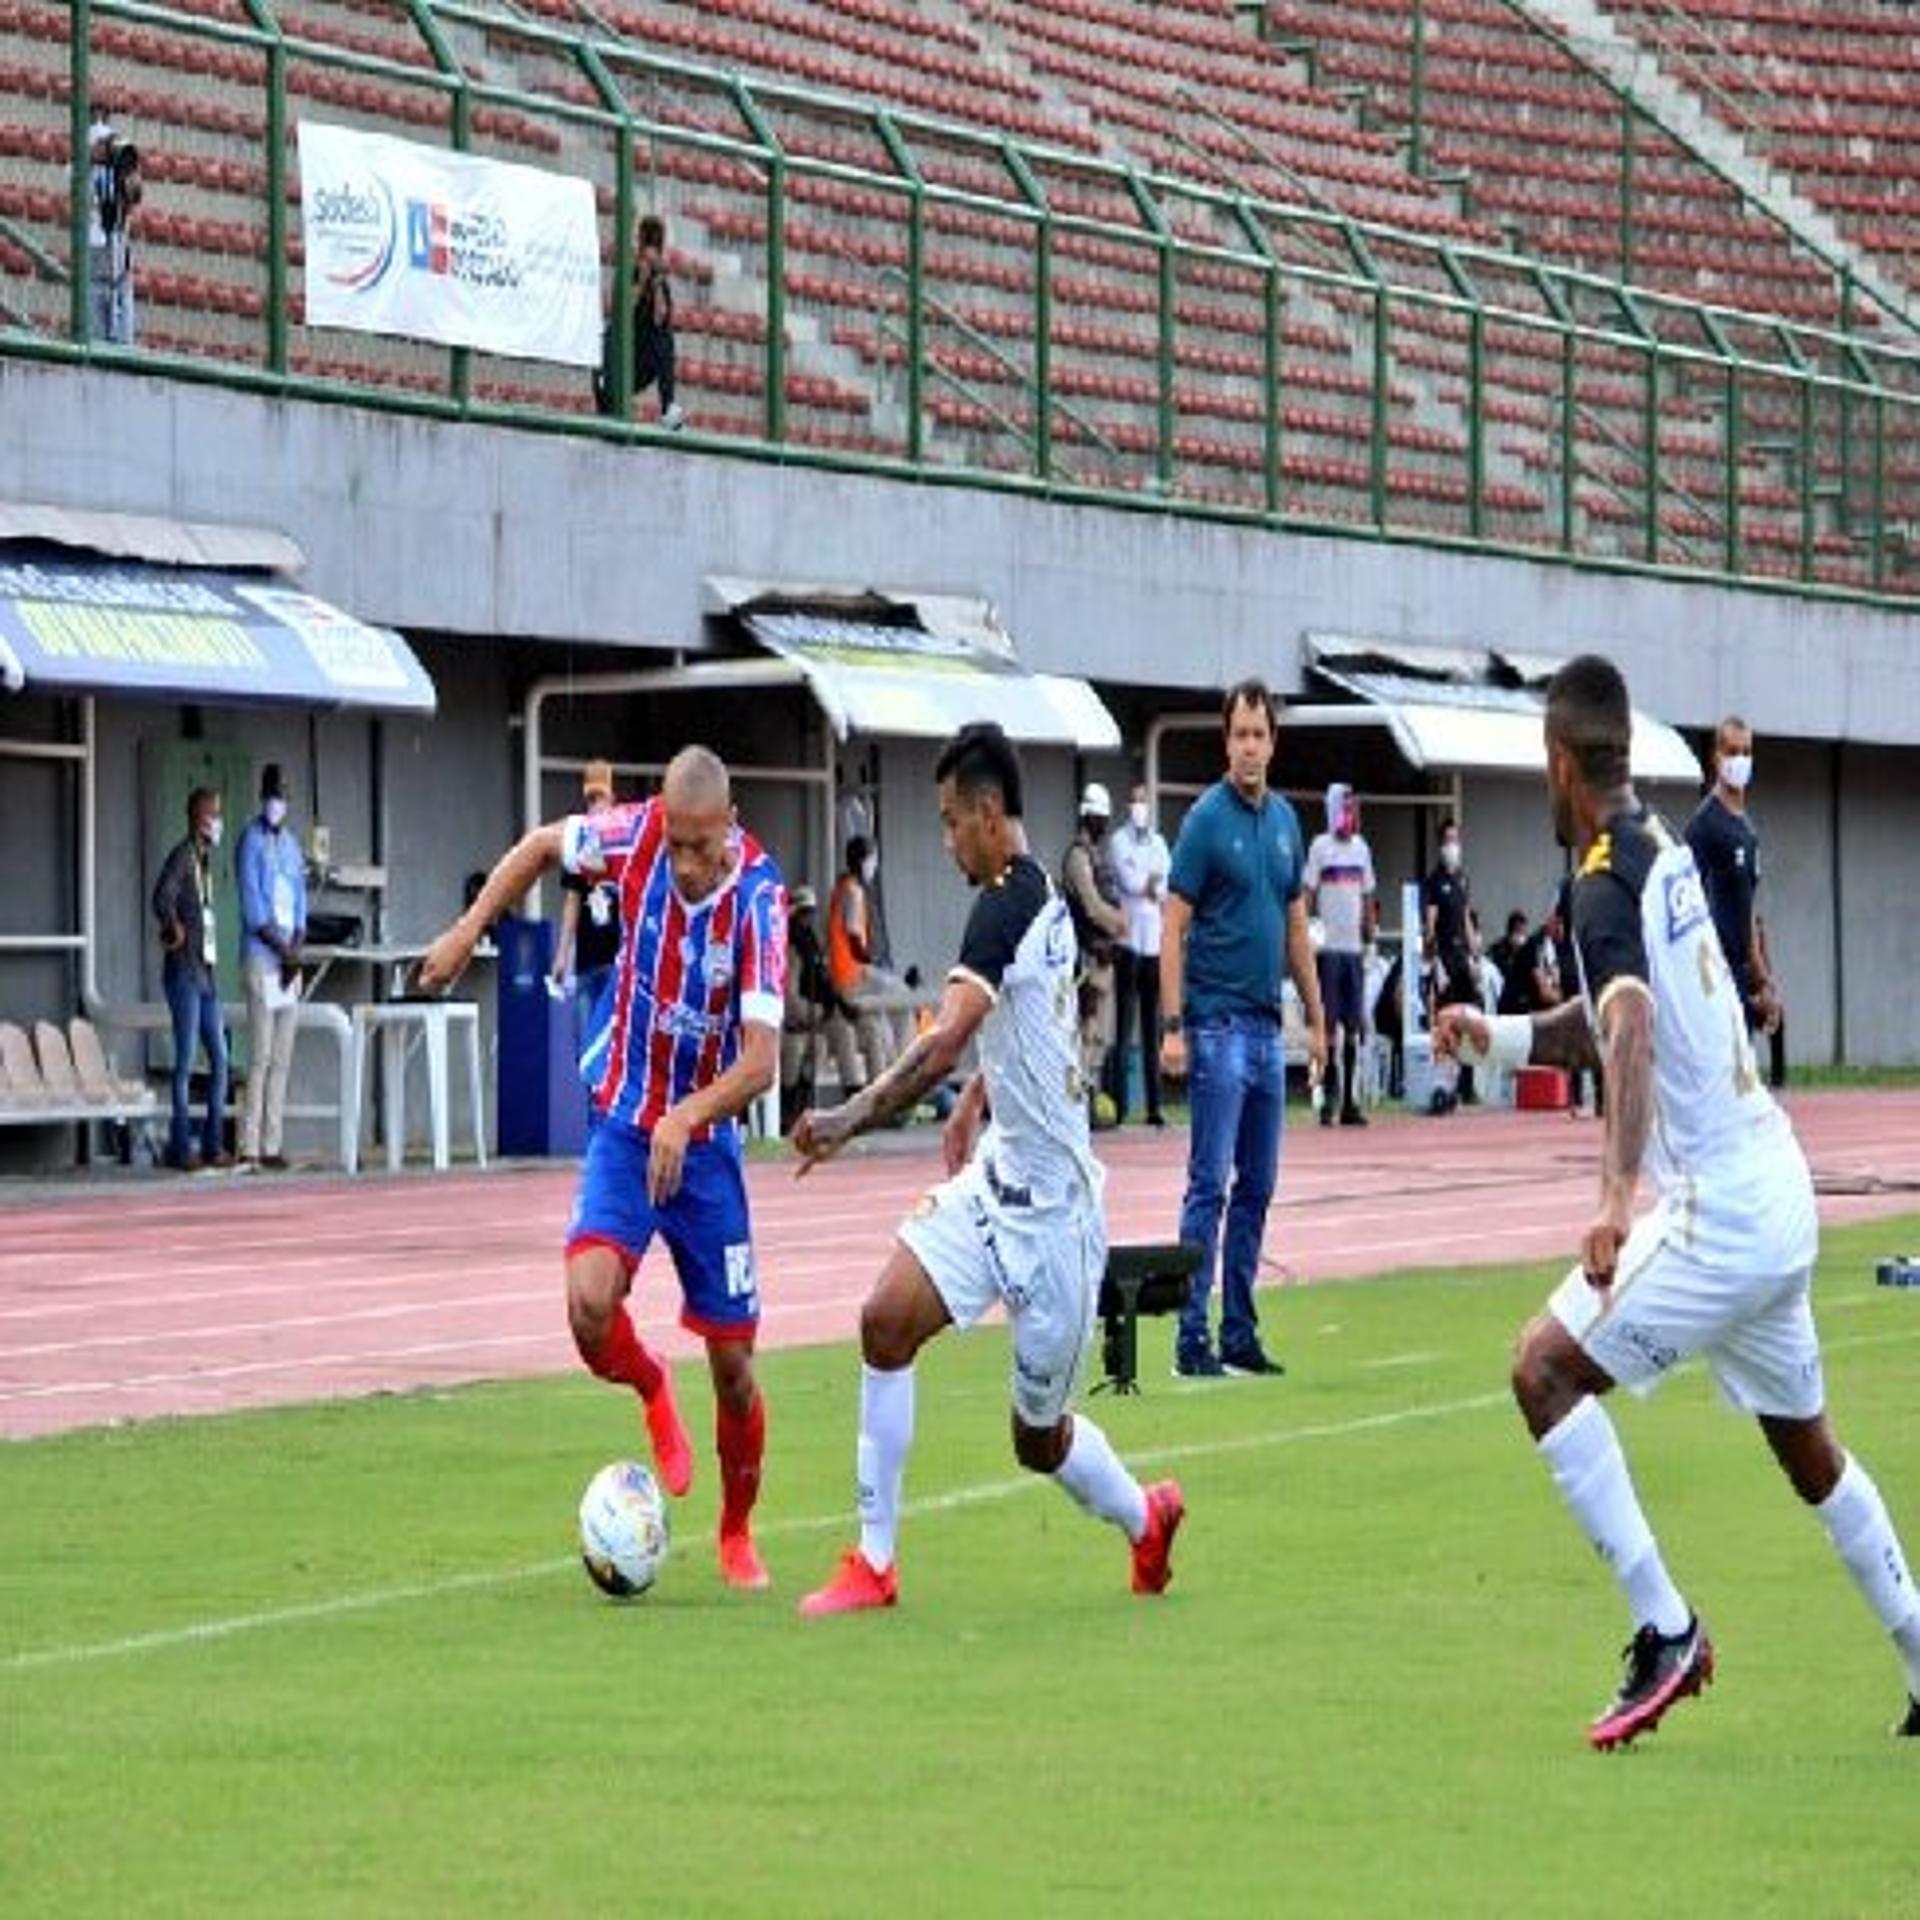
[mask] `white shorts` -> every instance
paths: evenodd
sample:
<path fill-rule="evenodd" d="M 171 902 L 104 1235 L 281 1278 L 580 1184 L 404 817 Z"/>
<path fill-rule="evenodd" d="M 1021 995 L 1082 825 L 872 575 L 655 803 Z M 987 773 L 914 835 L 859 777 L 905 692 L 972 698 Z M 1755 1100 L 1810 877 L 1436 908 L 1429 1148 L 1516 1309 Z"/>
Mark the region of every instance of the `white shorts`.
<path fill-rule="evenodd" d="M 1038 1429 L 1053 1428 L 1065 1414 L 1091 1342 L 1106 1257 L 1106 1239 L 1101 1207 L 1089 1196 L 1077 1204 L 1023 1205 L 1018 1194 L 997 1186 L 984 1153 L 959 1173 L 923 1196 L 899 1230 L 899 1238 L 924 1267 L 957 1329 L 970 1327 L 997 1301 L 1006 1306 L 1013 1342 L 1012 1403 L 1021 1424 Z"/>
<path fill-rule="evenodd" d="M 1763 1260 L 1744 1272 L 1704 1262 L 1686 1248 L 1678 1217 L 1662 1205 L 1637 1221 L 1622 1249 L 1613 1286 L 1595 1290 L 1577 1266 L 1550 1297 L 1549 1310 L 1588 1356 L 1616 1382 L 1645 1396 L 1680 1362 L 1697 1354 L 1706 1361 L 1726 1399 L 1742 1413 L 1808 1420 L 1824 1410 L 1822 1360 L 1810 1305 L 1811 1266 L 1768 1271 Z"/>

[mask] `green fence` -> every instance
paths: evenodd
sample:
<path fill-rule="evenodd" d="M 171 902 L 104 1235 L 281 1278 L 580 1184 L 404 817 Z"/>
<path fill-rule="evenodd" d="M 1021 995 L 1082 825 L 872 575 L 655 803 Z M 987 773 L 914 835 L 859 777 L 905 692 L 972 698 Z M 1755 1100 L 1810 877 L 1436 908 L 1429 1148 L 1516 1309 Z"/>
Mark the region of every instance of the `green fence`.
<path fill-rule="evenodd" d="M 1685 571 L 1879 598 L 1920 587 L 1920 359 L 1878 338 L 1707 306 L 1530 258 L 1355 221 L 1323 203 L 1288 204 L 671 60 L 614 34 L 574 37 L 510 7 L 413 0 L 392 30 L 348 46 L 318 35 L 358 12 L 247 0 L 244 24 L 123 0 L 75 0 L 70 39 L 4 111 L 27 128 L 0 166 L 0 352 L 133 367 L 329 401 L 623 439 L 654 435 L 633 413 L 630 330 L 613 329 L 616 418 L 596 417 L 579 371 L 308 327 L 302 302 L 294 129 L 302 116 L 365 125 L 589 177 L 598 192 L 610 301 L 623 312 L 632 294 L 636 216 L 660 207 L 681 243 L 679 324 L 693 440 L 737 452 L 1283 526 L 1452 543 L 1600 566 Z M 157 121 L 140 232 L 143 345 L 130 351 L 90 341 L 86 286 L 61 263 L 85 258 L 89 102 L 145 129 Z"/>

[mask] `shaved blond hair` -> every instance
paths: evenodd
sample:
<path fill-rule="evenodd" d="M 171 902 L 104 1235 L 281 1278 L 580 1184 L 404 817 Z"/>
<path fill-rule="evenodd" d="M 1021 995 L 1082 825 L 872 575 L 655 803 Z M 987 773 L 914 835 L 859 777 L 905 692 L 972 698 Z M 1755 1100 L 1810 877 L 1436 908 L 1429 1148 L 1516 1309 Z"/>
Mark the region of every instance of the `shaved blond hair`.
<path fill-rule="evenodd" d="M 695 813 L 724 812 L 731 806 L 730 777 L 724 762 L 707 747 L 694 745 L 682 749 L 668 764 L 663 778 L 662 797 L 669 810 Z"/>

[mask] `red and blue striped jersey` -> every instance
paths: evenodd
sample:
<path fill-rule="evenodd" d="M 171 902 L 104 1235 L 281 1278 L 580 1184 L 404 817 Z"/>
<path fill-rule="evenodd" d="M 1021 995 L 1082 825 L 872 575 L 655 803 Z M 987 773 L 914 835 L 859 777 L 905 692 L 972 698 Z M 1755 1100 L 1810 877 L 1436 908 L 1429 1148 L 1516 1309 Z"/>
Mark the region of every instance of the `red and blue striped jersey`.
<path fill-rule="evenodd" d="M 649 1133 L 669 1108 L 719 1077 L 738 1057 L 744 1024 L 782 1027 L 787 949 L 787 900 L 778 866 L 755 839 L 737 826 L 730 834 L 730 874 L 712 894 L 696 904 L 684 900 L 673 883 L 663 805 L 651 799 L 568 819 L 563 835 L 563 861 L 568 873 L 611 879 L 620 887 L 622 942 L 606 1002 L 606 1015 L 581 1060 L 594 1106 L 607 1118 Z M 694 1134 L 698 1140 L 735 1127 L 729 1122 Z"/>

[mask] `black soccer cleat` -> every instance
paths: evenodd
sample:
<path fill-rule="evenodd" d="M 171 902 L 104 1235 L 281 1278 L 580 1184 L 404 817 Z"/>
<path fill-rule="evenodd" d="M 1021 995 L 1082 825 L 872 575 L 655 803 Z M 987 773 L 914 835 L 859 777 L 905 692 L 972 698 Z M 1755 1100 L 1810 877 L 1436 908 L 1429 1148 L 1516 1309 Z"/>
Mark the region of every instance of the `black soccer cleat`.
<path fill-rule="evenodd" d="M 1588 1741 L 1596 1750 L 1607 1751 L 1628 1744 L 1641 1733 L 1653 1731 L 1675 1701 L 1698 1694 L 1714 1677 L 1714 1649 L 1696 1615 L 1682 1633 L 1668 1638 L 1649 1625 L 1641 1627 L 1624 1651 L 1626 1670 L 1620 1689 L 1610 1707 L 1588 1727 Z"/>
<path fill-rule="evenodd" d="M 1891 1729 L 1895 1737 L 1920 1738 L 1920 1698 L 1910 1697 L 1905 1718 Z"/>

